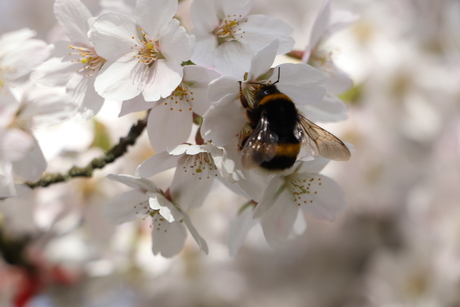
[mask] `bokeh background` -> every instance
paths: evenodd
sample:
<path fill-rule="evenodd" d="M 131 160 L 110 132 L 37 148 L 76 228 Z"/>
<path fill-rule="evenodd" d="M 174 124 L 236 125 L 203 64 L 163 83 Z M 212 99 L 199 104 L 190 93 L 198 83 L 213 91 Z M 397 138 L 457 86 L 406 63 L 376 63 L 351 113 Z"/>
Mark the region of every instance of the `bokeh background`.
<path fill-rule="evenodd" d="M 229 224 L 244 201 L 217 183 L 202 209 L 192 216 L 195 224 L 210 246 L 209 256 L 201 254 L 193 241 L 188 242 L 182 253 L 171 260 L 153 256 L 150 251 L 150 230 L 147 222 L 140 221 L 115 227 L 103 217 L 104 204 L 118 195 L 123 188 L 103 178 L 109 173 L 133 173 L 138 164 L 153 153 L 145 134 L 123 159 L 98 172 L 90 179 L 75 179 L 70 182 L 28 192 L 23 198 L 0 201 L 1 232 L 0 241 L 4 257 L 0 261 L 0 306 L 8 306 L 19 288 L 36 294 L 27 306 L 161 306 L 208 307 L 215 306 L 270 307 L 281 306 L 304 307 L 399 306 L 460 307 L 460 1 L 453 0 L 332 0 L 332 8 L 351 11 L 361 17 L 354 24 L 334 35 L 327 43 L 336 63 L 353 78 L 354 87 L 342 95 L 349 108 L 349 117 L 345 122 L 322 125 L 354 146 L 355 150 L 349 163 L 331 162 L 323 172 L 341 185 L 347 196 L 347 209 L 333 223 L 308 218 L 307 232 L 275 249 L 267 245 L 260 227 L 252 229 L 236 258 L 229 257 L 226 240 Z M 82 166 L 101 154 L 127 132 L 140 113 L 118 119 L 119 103 L 106 105 L 96 118 L 87 122 L 77 120 L 35 132 L 49 162 L 48 172 L 61 172 L 76 164 Z M 59 33 L 53 13 L 51 0 L 0 0 L 0 33 L 27 27 L 37 31 L 37 37 L 51 43 Z M 311 26 L 323 1 L 284 0 L 256 0 L 252 11 L 281 18 L 295 29 L 296 49 L 303 50 L 307 44 Z M 165 172 L 154 179 L 160 186 L 167 187 L 172 173 Z M 82 1 L 96 14 L 99 10 L 99 0 Z M 41 280 L 34 283 L 30 276 Z M 31 269 L 35 274 L 24 274 Z"/>

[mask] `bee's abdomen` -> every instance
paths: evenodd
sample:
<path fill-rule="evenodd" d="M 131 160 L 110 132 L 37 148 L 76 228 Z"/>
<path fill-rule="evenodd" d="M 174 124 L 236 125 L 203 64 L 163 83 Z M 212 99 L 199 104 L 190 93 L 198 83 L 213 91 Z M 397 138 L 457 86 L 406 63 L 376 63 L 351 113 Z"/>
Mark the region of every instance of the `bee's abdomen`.
<path fill-rule="evenodd" d="M 272 159 L 259 165 L 264 169 L 272 171 L 279 171 L 287 169 L 293 166 L 296 160 L 301 148 L 300 142 L 296 140 L 292 143 L 278 143 L 276 153 L 273 159 Z"/>

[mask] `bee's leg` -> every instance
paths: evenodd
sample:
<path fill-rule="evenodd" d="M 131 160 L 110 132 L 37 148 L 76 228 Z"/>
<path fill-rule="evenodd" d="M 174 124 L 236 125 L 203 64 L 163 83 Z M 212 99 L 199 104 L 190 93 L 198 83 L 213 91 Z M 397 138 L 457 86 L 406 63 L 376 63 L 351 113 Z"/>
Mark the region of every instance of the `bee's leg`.
<path fill-rule="evenodd" d="M 240 89 L 239 98 L 242 105 L 247 111 L 248 109 L 249 111 L 250 107 L 246 98 L 243 94 L 242 89 L 242 81 L 239 81 L 239 85 Z"/>

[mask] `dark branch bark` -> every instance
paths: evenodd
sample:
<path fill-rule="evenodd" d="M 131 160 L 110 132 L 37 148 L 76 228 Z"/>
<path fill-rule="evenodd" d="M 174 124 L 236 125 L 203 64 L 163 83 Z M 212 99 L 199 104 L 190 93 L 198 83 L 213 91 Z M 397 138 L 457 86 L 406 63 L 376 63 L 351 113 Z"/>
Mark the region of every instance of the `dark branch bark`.
<path fill-rule="evenodd" d="M 53 184 L 67 181 L 75 177 L 92 177 L 94 170 L 101 169 L 118 158 L 124 155 L 127 151 L 129 146 L 134 144 L 145 128 L 147 123 L 147 116 L 132 126 L 127 136 L 120 138 L 119 143 L 113 147 L 106 153 L 102 156 L 94 159 L 85 167 L 80 168 L 75 166 L 70 169 L 67 173 L 63 174 L 58 173 L 50 174 L 45 173 L 37 182 L 26 182 L 25 184 L 31 188 L 42 187 L 46 187 Z"/>

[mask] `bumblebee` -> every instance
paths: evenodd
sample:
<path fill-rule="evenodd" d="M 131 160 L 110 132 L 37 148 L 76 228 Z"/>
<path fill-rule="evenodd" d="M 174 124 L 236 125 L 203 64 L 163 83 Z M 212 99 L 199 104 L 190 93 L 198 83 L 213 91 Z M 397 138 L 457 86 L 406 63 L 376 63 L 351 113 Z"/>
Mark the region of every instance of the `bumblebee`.
<path fill-rule="evenodd" d="M 278 69 L 278 80 L 270 84 L 248 83 L 256 86 L 253 96 L 253 103 L 250 105 L 241 88 L 241 81 L 239 97 L 242 105 L 245 109 L 249 127 L 248 132 L 240 134 L 240 148 L 242 152 L 242 163 L 244 168 L 250 168 L 259 167 L 268 171 L 281 171 L 292 168 L 303 146 L 314 156 L 318 155 L 332 160 L 343 161 L 348 160 L 351 155 L 349 150 L 342 141 L 332 134 L 313 123 L 299 113 L 294 103 L 289 97 L 278 90 L 275 84 L 279 82 L 280 73 Z"/>

